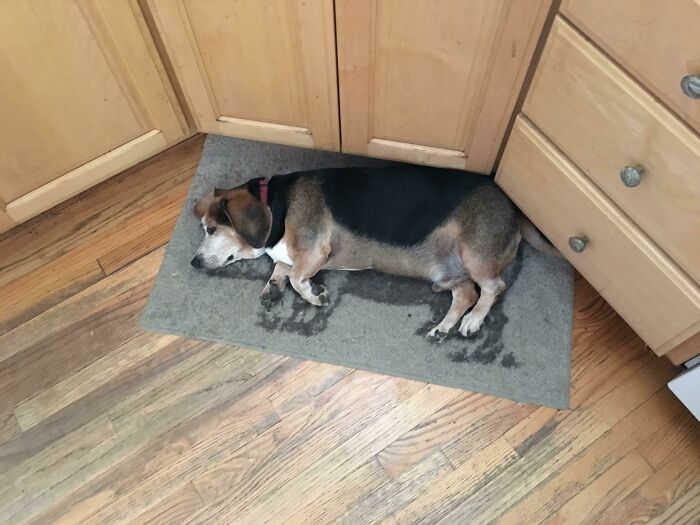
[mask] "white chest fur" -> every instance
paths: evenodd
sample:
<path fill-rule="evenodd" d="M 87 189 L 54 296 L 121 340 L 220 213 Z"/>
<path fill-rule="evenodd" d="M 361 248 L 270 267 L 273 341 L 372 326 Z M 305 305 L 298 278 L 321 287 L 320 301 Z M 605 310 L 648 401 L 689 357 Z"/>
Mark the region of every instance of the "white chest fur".
<path fill-rule="evenodd" d="M 274 262 L 281 262 L 285 263 L 289 265 L 293 265 L 293 262 L 289 254 L 286 243 L 282 238 L 276 245 L 271 248 L 266 248 L 265 250 L 268 256 L 272 258 Z"/>

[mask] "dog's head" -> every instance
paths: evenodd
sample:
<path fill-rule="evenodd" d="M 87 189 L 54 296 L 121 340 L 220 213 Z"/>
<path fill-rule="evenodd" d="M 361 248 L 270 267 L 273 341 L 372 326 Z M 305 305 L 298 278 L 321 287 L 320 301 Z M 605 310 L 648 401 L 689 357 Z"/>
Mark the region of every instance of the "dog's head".
<path fill-rule="evenodd" d="M 195 205 L 194 212 L 201 221 L 205 235 L 191 262 L 194 268 L 213 269 L 222 267 L 239 260 L 256 258 L 264 253 L 264 245 L 270 233 L 272 217 L 269 207 L 256 198 L 244 186 L 227 190 L 215 189 L 213 194 L 205 196 Z"/>

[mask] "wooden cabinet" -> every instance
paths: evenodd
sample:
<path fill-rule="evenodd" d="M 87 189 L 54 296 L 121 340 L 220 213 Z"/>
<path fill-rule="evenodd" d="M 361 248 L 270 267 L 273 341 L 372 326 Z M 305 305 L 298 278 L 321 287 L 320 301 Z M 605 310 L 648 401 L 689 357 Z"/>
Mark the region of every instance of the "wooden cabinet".
<path fill-rule="evenodd" d="M 343 151 L 487 173 L 491 171 L 551 4 L 551 0 L 336 0 L 336 12 L 341 124 Z"/>
<path fill-rule="evenodd" d="M 339 137 L 333 0 L 207 0 L 146 0 L 150 9 L 199 131 L 322 149 L 339 150 Z"/>
<path fill-rule="evenodd" d="M 75 0 L 24 0 L 20 2 L 4 2 L 0 26 L 0 120 L 4 123 L 0 129 L 0 216 L 0 228 L 25 220 L 94 184 L 154 154 L 185 135 L 186 126 L 136 0 Z"/>
<path fill-rule="evenodd" d="M 496 181 L 583 275 L 652 348 L 660 353 L 665 353 L 676 336 L 696 331 L 700 322 L 700 290 L 632 221 L 604 196 L 570 160 L 522 117 L 518 117 L 499 168 Z M 579 254 L 568 246 L 571 238 L 587 239 L 585 247 Z"/>
<path fill-rule="evenodd" d="M 666 73 L 692 72 L 691 58 L 700 50 L 687 35 L 693 33 L 696 8 L 684 0 L 678 2 L 686 17 L 680 17 L 645 0 L 615 3 L 592 1 L 565 0 L 560 7 L 580 26 L 575 26 L 559 15 L 555 18 L 523 105 L 523 115 L 519 116 L 506 146 L 496 180 L 531 219 L 658 355 L 667 354 L 675 363 L 697 352 L 700 333 L 700 253 L 697 240 L 700 232 L 700 137 L 663 103 L 679 102 L 680 83 L 666 83 Z M 677 114 L 692 125 L 694 105 L 676 105 Z M 666 63 L 661 43 L 681 53 Z M 657 43 L 631 47 L 640 41 Z M 610 49 L 617 63 L 602 50 Z"/>
<path fill-rule="evenodd" d="M 563 20 L 556 20 L 523 108 L 528 117 L 631 217 L 696 281 L 700 283 L 700 176 L 700 138 L 688 128 Z M 619 174 L 626 165 L 642 171 L 638 185 L 626 187 Z"/>
<path fill-rule="evenodd" d="M 685 94 L 681 87 L 682 78 L 694 76 L 700 84 L 700 40 L 698 36 L 700 25 L 700 3 L 696 0 L 675 0 L 668 2 L 653 0 L 634 0 L 611 2 L 607 0 L 564 0 L 560 8 L 564 14 L 645 86 L 700 133 L 700 101 Z"/>
<path fill-rule="evenodd" d="M 165 61 L 198 131 L 477 171 L 491 173 L 553 0 L 28 0 L 6 3 L 0 22 L 0 98 L 0 116 L 5 124 L 0 133 L 0 232 L 37 214 L 178 141 L 190 131 L 163 65 Z"/>

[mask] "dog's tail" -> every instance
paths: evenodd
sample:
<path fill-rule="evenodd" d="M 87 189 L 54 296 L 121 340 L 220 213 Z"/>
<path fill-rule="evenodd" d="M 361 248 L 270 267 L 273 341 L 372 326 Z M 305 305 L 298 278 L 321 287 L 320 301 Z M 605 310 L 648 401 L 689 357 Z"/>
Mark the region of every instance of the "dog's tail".
<path fill-rule="evenodd" d="M 561 254 L 542 234 L 534 225 L 530 220 L 523 215 L 521 215 L 519 221 L 520 232 L 523 239 L 536 249 L 546 254 L 558 257 L 563 258 Z"/>

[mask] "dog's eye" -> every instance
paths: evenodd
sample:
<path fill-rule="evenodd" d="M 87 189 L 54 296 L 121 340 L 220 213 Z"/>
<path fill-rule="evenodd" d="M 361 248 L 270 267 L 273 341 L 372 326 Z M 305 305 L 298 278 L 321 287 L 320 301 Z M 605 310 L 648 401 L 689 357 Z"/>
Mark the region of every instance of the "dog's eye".
<path fill-rule="evenodd" d="M 226 262 L 229 262 L 234 259 L 234 255 L 230 255 L 226 260 Z"/>
<path fill-rule="evenodd" d="M 209 235 L 213 235 L 215 233 L 216 229 L 216 227 L 207 227 L 206 229 L 206 233 Z"/>

